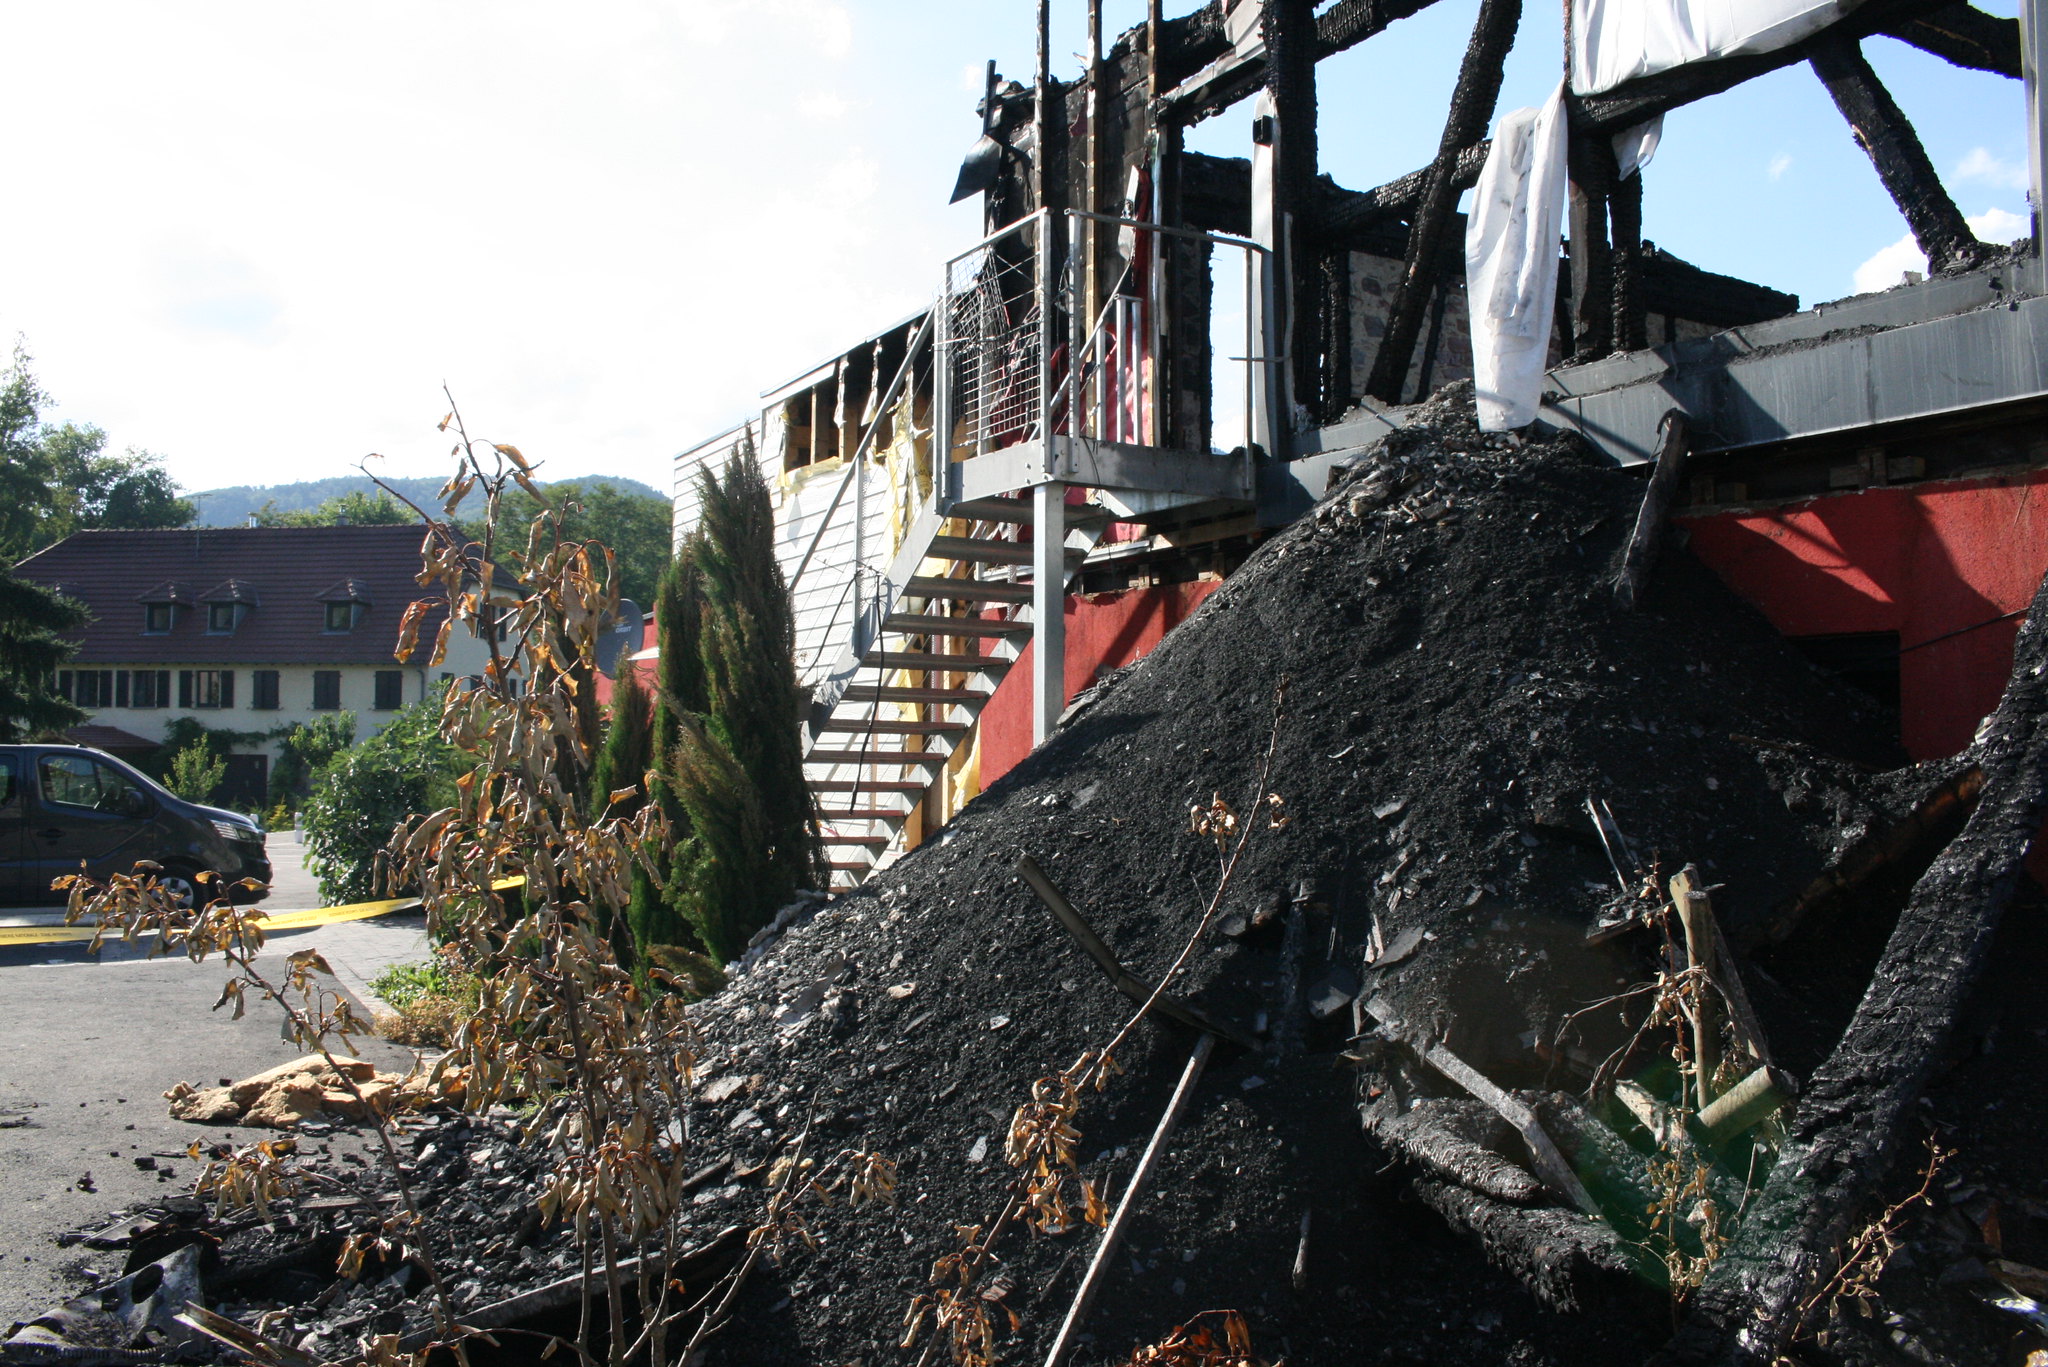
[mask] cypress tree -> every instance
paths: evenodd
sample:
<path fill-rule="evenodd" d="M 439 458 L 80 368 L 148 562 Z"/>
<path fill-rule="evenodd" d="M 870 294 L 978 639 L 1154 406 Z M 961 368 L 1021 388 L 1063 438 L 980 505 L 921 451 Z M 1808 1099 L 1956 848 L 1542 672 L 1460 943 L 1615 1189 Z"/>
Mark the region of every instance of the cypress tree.
<path fill-rule="evenodd" d="M 700 517 L 692 548 L 702 706 L 676 718 L 680 734 L 660 755 L 671 767 L 676 796 L 690 827 L 671 886 L 672 902 L 721 963 L 742 951 L 748 938 L 800 887 L 815 883 L 821 873 L 810 798 L 803 776 L 800 728 L 806 695 L 796 678 L 794 614 L 787 586 L 775 557 L 773 504 L 750 443 L 741 443 L 720 475 L 708 468 L 701 477 Z"/>
<path fill-rule="evenodd" d="M 701 539 L 694 532 L 672 558 L 656 588 L 655 610 L 659 647 L 648 741 L 653 780 L 649 796 L 661 806 L 670 828 L 670 847 L 656 852 L 655 861 L 661 875 L 660 886 L 643 871 L 637 874 L 627 915 L 636 947 L 644 959 L 658 947 L 700 948 L 696 936 L 677 908 L 674 896 L 663 891 L 676 878 L 675 850 L 686 845 L 690 834 L 689 818 L 677 794 L 670 768 L 688 718 L 702 711 L 705 704 L 700 647 L 703 617 L 697 562 Z"/>

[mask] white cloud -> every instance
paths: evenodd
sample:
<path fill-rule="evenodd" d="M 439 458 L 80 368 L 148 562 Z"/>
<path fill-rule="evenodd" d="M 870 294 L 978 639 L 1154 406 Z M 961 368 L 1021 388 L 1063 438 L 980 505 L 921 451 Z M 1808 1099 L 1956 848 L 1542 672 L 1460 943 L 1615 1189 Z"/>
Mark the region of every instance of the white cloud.
<path fill-rule="evenodd" d="M 1910 233 L 1880 250 L 1856 267 L 1853 278 L 1854 292 L 1869 293 L 1888 289 L 1900 284 L 1905 272 L 1923 273 L 1927 272 L 1927 259 Z M 1999 245 L 2027 236 L 2031 230 L 2029 219 L 1995 206 L 1965 220 L 1980 240 Z"/>
<path fill-rule="evenodd" d="M 1957 166 L 1954 175 L 1957 180 L 1982 182 L 2002 189 L 2023 190 L 2029 187 L 2029 173 L 2024 165 L 2004 160 L 1984 147 L 1979 146 L 1972 149 Z"/>
<path fill-rule="evenodd" d="M 1788 153 L 1780 153 L 1772 158 L 1767 167 L 1767 174 L 1769 179 L 1776 181 L 1780 179 L 1793 163 L 1793 159 Z"/>

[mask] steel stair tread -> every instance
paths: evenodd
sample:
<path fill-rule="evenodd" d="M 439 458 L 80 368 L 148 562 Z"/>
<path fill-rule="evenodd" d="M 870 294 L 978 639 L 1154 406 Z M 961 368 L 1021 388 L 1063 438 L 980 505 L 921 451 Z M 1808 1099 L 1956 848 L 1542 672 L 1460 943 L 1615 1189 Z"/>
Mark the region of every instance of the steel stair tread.
<path fill-rule="evenodd" d="M 885 617 L 882 628 L 884 632 L 907 635 L 926 635 L 965 638 L 1002 638 L 1030 633 L 1031 627 L 1028 622 L 971 617 L 957 618 L 926 614 L 898 613 Z"/>
<path fill-rule="evenodd" d="M 833 717 L 822 723 L 821 732 L 887 734 L 892 735 L 962 735 L 974 729 L 969 723 L 882 719 Z"/>
<path fill-rule="evenodd" d="M 886 685 L 862 685 L 851 685 L 842 696 L 842 701 L 952 704 L 961 705 L 984 702 L 991 696 L 990 692 L 966 689 L 927 688 Z"/>
<path fill-rule="evenodd" d="M 946 599 L 965 602 L 1030 603 L 1033 593 L 1032 585 L 1006 582 L 931 576 L 916 576 L 908 580 L 902 596 L 906 598 Z"/>
<path fill-rule="evenodd" d="M 869 652 L 862 660 L 862 668 L 949 673 L 1004 673 L 1015 662 L 988 656 L 923 652 L 877 650 Z"/>
<path fill-rule="evenodd" d="M 923 794 L 932 785 L 927 781 L 868 779 L 818 779 L 808 781 L 808 787 L 815 793 L 893 793 L 903 795 Z"/>
<path fill-rule="evenodd" d="M 825 750 L 813 749 L 803 757 L 806 764 L 871 765 L 886 767 L 943 766 L 951 756 L 945 753 L 931 751 L 879 750 Z"/>

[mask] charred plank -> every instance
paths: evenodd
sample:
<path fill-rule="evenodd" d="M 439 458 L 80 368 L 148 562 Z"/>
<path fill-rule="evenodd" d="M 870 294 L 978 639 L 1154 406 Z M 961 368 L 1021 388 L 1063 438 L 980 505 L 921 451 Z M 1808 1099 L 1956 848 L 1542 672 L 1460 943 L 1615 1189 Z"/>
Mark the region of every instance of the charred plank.
<path fill-rule="evenodd" d="M 1906 220 L 1934 272 L 1968 268 L 1984 260 L 1988 250 L 1978 241 L 1944 187 L 1913 127 L 1868 64 L 1854 38 L 1838 36 L 1815 43 L 1810 60 Z"/>
<path fill-rule="evenodd" d="M 1846 17 L 1809 41 L 1771 52 L 1694 62 L 1631 81 L 1599 95 L 1572 98 L 1572 127 L 1577 131 L 1614 134 L 1671 110 L 1693 103 L 1775 70 L 1808 60 L 1815 45 L 1831 38 L 1859 39 L 1942 9 L 1954 0 L 1867 0 Z"/>
<path fill-rule="evenodd" d="M 1656 1361 L 1666 1367 L 1769 1363 L 1796 1325 L 1800 1307 L 1832 1269 L 1838 1249 L 1872 1202 L 1902 1142 L 1909 1110 L 1946 1059 L 1957 1019 L 1984 968 L 1999 921 L 2017 891 L 2025 858 L 2048 810 L 2048 582 L 2043 582 L 2015 646 L 2014 665 L 2003 696 L 1966 756 L 1984 773 L 1978 803 L 1959 834 L 1918 881 L 1847 1029 L 1802 1096 L 1777 1164 L 1739 1233 L 1697 1293 L 1690 1316 Z"/>
<path fill-rule="evenodd" d="M 1966 3 L 1952 3 L 1926 15 L 1903 21 L 1883 30 L 1887 34 L 1960 67 L 1986 71 L 2016 79 L 2023 78 L 2022 38 L 2019 19 L 1992 16 Z"/>
<path fill-rule="evenodd" d="M 1434 267 L 1459 191 L 1455 176 L 1463 150 L 1479 141 L 1493 115 L 1502 81 L 1504 61 L 1520 20 L 1521 0 L 1484 0 L 1463 60 L 1436 158 L 1426 175 L 1411 225 L 1407 253 L 1390 305 L 1387 323 L 1366 388 L 1368 393 L 1384 402 L 1399 403 L 1435 277 Z"/>

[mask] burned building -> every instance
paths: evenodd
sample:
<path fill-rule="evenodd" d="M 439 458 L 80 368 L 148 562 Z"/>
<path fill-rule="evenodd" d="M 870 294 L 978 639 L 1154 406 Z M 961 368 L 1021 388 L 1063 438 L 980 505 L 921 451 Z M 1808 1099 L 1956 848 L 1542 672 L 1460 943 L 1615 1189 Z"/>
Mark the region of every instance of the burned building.
<path fill-rule="evenodd" d="M 955 197 L 979 196 L 988 235 L 942 267 L 935 307 L 891 326 L 761 396 L 759 419 L 677 458 L 677 534 L 691 526 L 695 471 L 749 433 L 777 491 L 782 563 L 798 603 L 800 668 L 817 701 L 808 752 L 833 863 L 844 884 L 942 824 L 1046 735 L 1071 697 L 1150 648 L 1264 538 L 1322 498 L 1335 468 L 1403 424 L 1416 403 L 1475 370 L 1466 224 L 1456 202 L 1488 169 L 1503 59 L 1525 17 L 1511 0 L 1481 6 L 1433 161 L 1383 186 L 1342 188 L 1318 168 L 1317 65 L 1421 11 L 1427 0 L 1218 0 L 1109 37 L 1094 23 L 1086 69 L 1063 80 L 1045 59 L 1028 83 L 987 71 L 982 137 L 961 165 Z M 1722 51 L 1632 54 L 1598 5 L 1571 5 L 1580 73 L 1554 100 L 1565 243 L 1524 263 L 1547 293 L 1527 379 L 1535 432 L 1573 432 L 1622 467 L 1653 461 L 1668 414 L 1684 419 L 1682 520 L 1698 553 L 1822 662 L 1896 702 L 1908 751 L 1920 758 L 1957 750 L 1998 695 L 2017 614 L 2048 561 L 2022 527 L 2043 461 L 2033 422 L 2048 376 L 2032 331 L 2044 305 L 2038 251 L 1977 242 L 1857 45 L 1877 38 L 1907 42 L 1994 81 L 2022 77 L 2020 25 L 1953 2 L 1785 5 L 1794 23 Z M 1667 112 L 1797 62 L 1822 79 L 1934 267 L 1920 285 L 1818 305 L 1677 259 L 1641 239 L 1644 134 Z M 1256 106 L 1244 158 L 1183 150 L 1190 126 L 1247 100 Z"/>

